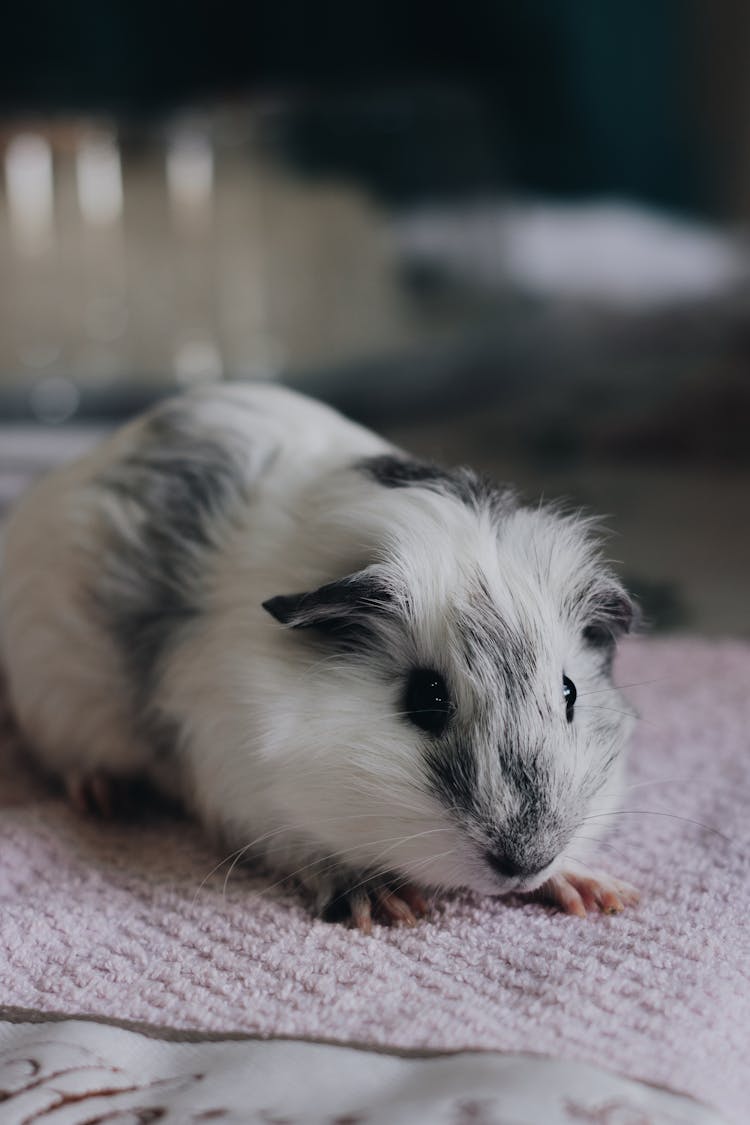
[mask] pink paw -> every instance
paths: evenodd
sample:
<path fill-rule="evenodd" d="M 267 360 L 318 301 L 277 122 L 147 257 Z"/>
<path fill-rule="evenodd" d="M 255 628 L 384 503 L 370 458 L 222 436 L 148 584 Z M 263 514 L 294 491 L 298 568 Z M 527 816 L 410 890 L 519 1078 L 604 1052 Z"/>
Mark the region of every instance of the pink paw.
<path fill-rule="evenodd" d="M 582 917 L 595 910 L 608 914 L 620 913 L 626 906 L 635 905 L 639 899 L 639 892 L 628 883 L 595 870 L 581 870 L 577 868 L 565 869 L 552 877 L 530 896 L 555 905 L 564 912 Z"/>
<path fill-rule="evenodd" d="M 397 925 L 415 926 L 419 918 L 425 915 L 429 909 L 428 903 L 418 889 L 408 884 L 399 885 L 396 890 L 383 883 L 378 883 L 368 887 L 361 887 L 349 892 L 343 892 L 330 901 L 323 913 L 324 921 L 342 921 L 363 933 L 370 935 L 374 921 L 386 926 Z"/>
<path fill-rule="evenodd" d="M 96 772 L 85 775 L 73 774 L 66 777 L 65 782 L 67 794 L 74 808 L 83 815 L 93 815 L 103 819 L 112 819 L 129 811 L 131 787 L 129 780 L 115 777 L 104 772 Z"/>

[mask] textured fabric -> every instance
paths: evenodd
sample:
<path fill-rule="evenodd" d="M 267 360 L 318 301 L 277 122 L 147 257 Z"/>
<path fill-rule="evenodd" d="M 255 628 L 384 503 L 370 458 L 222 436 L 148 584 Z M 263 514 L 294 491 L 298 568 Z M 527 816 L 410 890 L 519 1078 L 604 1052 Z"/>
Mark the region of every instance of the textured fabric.
<path fill-rule="evenodd" d="M 218 1120 L 225 1125 L 499 1125 L 574 1125 L 725 1125 L 726 1118 L 690 1099 L 585 1064 L 527 1055 L 468 1052 L 424 1058 L 290 1040 L 174 1041 L 94 1022 L 75 1020 L 14 1024 L 0 1021 L 0 1122 L 39 1122 L 49 1114 L 57 1125 L 94 1125 L 98 1123 L 185 1125 Z"/>
<path fill-rule="evenodd" d="M 750 1091 L 750 933 L 746 904 L 750 878 L 750 646 L 672 640 L 631 642 L 620 657 L 617 676 L 642 715 L 633 745 L 629 790 L 598 861 L 642 888 L 642 904 L 620 916 L 579 919 L 543 907 L 464 895 L 439 901 L 432 917 L 413 930 L 376 929 L 374 938 L 312 920 L 298 900 L 275 889 L 261 894 L 262 882 L 250 871 L 236 869 L 223 887 L 226 866 L 207 878 L 217 859 L 194 825 L 165 819 L 129 826 L 82 820 L 5 754 L 0 815 L 0 1001 L 33 1009 L 104 1016 L 178 1027 L 302 1037 L 403 1048 L 522 1050 L 585 1061 L 698 1098 L 743 1122 Z M 608 706 L 603 694 L 579 705 Z"/>

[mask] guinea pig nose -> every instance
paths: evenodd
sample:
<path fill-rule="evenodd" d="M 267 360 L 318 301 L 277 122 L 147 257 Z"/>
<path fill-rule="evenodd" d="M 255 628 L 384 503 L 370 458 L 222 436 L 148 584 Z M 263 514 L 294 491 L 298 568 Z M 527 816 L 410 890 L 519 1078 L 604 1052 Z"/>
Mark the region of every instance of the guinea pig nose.
<path fill-rule="evenodd" d="M 488 851 L 485 856 L 493 869 L 503 877 L 512 878 L 530 878 L 543 868 L 539 866 L 524 864 L 508 854 L 498 854 Z"/>

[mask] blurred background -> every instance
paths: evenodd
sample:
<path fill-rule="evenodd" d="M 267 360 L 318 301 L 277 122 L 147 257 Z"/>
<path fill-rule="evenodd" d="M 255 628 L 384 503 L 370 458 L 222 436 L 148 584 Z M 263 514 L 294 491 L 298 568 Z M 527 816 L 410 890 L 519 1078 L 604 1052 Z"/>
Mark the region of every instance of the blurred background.
<path fill-rule="evenodd" d="M 197 383 L 227 379 L 276 379 L 326 399 L 420 455 L 473 466 L 521 486 L 529 498 L 561 496 L 607 516 L 611 551 L 654 628 L 750 636 L 750 10 L 743 0 L 544 0 L 438 5 L 376 3 L 141 4 L 140 0 L 77 0 L 6 8 L 0 74 L 0 505 L 7 505 L 34 473 L 88 446 L 97 436 L 157 397 Z"/>

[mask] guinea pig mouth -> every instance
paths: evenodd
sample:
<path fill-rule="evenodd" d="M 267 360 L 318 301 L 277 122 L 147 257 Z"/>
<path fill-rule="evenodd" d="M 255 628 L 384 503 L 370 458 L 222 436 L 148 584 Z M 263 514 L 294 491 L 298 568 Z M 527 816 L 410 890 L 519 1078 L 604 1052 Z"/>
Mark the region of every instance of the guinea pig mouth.
<path fill-rule="evenodd" d="M 526 893 L 534 891 L 541 887 L 551 876 L 553 872 L 553 864 L 549 864 L 544 869 L 533 876 L 523 880 L 513 889 L 519 893 Z"/>
<path fill-rule="evenodd" d="M 537 863 L 533 865 L 524 864 L 510 855 L 487 851 L 484 856 L 494 872 L 502 878 L 508 890 L 523 892 L 535 890 L 549 878 L 556 856 L 541 864 Z"/>

